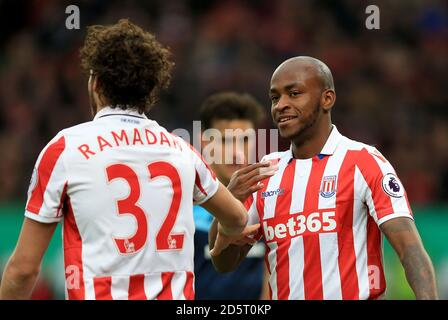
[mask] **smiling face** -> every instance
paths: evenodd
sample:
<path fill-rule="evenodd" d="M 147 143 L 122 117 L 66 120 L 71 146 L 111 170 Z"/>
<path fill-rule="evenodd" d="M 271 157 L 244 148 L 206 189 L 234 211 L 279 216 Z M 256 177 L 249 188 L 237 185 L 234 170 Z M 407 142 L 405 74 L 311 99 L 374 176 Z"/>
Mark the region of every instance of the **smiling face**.
<path fill-rule="evenodd" d="M 319 122 L 328 121 L 329 112 L 334 102 L 334 90 L 326 88 L 325 76 L 319 69 L 319 65 L 313 60 L 296 58 L 287 61 L 280 65 L 274 73 L 271 80 L 270 94 L 271 104 L 271 112 L 274 123 L 277 125 L 281 136 L 290 140 L 301 140 L 305 139 L 314 133 L 314 129 L 320 127 Z"/>

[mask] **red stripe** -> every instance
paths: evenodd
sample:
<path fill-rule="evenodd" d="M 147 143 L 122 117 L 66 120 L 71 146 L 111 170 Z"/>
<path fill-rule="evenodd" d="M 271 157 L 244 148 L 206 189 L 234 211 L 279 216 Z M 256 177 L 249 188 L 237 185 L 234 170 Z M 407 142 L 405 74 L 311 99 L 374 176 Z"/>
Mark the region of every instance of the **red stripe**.
<path fill-rule="evenodd" d="M 113 300 L 111 293 L 111 277 L 96 277 L 93 279 L 94 283 L 95 299 L 98 300 Z"/>
<path fill-rule="evenodd" d="M 205 195 L 203 196 L 207 196 L 208 195 L 206 191 L 204 189 L 201 183 L 200 178 L 200 177 L 197 170 L 195 170 L 195 184 L 200 191 Z"/>
<path fill-rule="evenodd" d="M 289 299 L 290 290 L 289 283 L 289 250 L 291 243 L 290 237 L 288 238 L 277 242 L 276 259 L 277 257 L 277 278 L 278 300 L 285 300 Z M 275 218 L 281 216 L 285 216 L 290 214 L 292 194 L 292 190 L 294 182 L 294 178 L 296 162 L 294 159 L 286 167 L 283 174 L 279 188 L 284 190 L 284 194 L 277 197 L 275 214 Z"/>
<path fill-rule="evenodd" d="M 68 184 L 67 181 L 64 185 L 62 193 L 60 198 L 60 202 L 57 211 L 57 217 L 61 216 L 63 213 L 63 207 L 66 197 L 66 193 Z"/>
<path fill-rule="evenodd" d="M 370 290 L 369 299 L 375 299 L 384 293 L 386 289 L 386 285 L 383 266 L 382 261 L 382 254 L 381 233 L 377 225 L 372 217 L 368 214 L 367 227 L 367 253 L 368 255 L 367 260 L 369 280 L 369 286 Z"/>
<path fill-rule="evenodd" d="M 262 198 L 262 192 L 266 192 L 270 177 L 259 183 L 263 183 L 264 185 L 262 189 L 258 191 L 257 195 L 257 199 L 255 204 L 260 223 L 261 224 L 263 220 L 264 216 L 265 200 L 266 199 Z M 253 237 L 258 240 L 262 239 L 263 233 L 263 228 L 260 228 L 258 233 Z"/>
<path fill-rule="evenodd" d="M 145 295 L 144 282 L 145 277 L 142 273 L 137 275 L 131 275 L 129 280 L 129 284 L 128 299 L 131 300 L 147 300 L 146 293 Z"/>
<path fill-rule="evenodd" d="M 263 188 L 257 192 L 256 208 L 260 223 L 262 222 L 264 218 L 265 200 L 262 196 L 262 193 L 266 191 L 271 177 L 265 179 L 260 182 L 264 184 Z M 271 276 L 269 261 L 268 258 L 270 250 L 271 251 L 269 246 L 265 243 L 266 250 L 265 251 L 265 262 L 269 272 L 270 276 Z M 271 301 L 272 299 L 272 290 L 271 285 L 269 280 L 269 297 Z M 259 234 L 254 238 L 259 239 L 262 237 L 263 229 L 264 228 L 260 228 Z M 276 162 L 276 160 L 271 160 L 271 164 L 272 163 L 278 164 L 278 158 Z"/>
<path fill-rule="evenodd" d="M 162 280 L 162 289 L 157 298 L 159 300 L 173 300 L 171 285 L 172 279 L 174 275 L 174 272 L 162 272 L 161 276 Z"/>
<path fill-rule="evenodd" d="M 379 165 L 369 152 L 364 148 L 360 153 L 360 160 L 357 164 L 360 168 L 362 174 L 368 185 L 371 190 L 375 210 L 378 220 L 394 212 L 392 202 L 389 196 L 382 189 L 382 180 L 383 174 Z M 367 225 L 367 241 L 368 263 L 369 272 L 370 294 L 369 299 L 374 299 L 381 295 L 385 290 L 386 285 L 385 283 L 384 270 L 382 262 L 382 253 L 381 234 L 379 228 L 372 218 L 369 214 Z"/>
<path fill-rule="evenodd" d="M 248 210 L 250 209 L 251 205 L 252 205 L 254 200 L 254 196 L 252 195 L 250 195 L 244 202 L 245 209 Z"/>
<path fill-rule="evenodd" d="M 357 153 L 359 154 L 357 165 L 359 168 L 371 191 L 376 213 L 379 220 L 385 216 L 394 212 L 392 202 L 389 195 L 386 194 L 382 188 L 382 180 L 383 174 L 378 164 L 371 154 L 365 149 L 364 149 Z"/>
<path fill-rule="evenodd" d="M 322 276 L 320 250 L 319 234 L 303 235 L 304 255 L 304 272 L 303 270 L 305 298 L 307 300 L 322 300 L 323 298 Z M 326 157 L 320 160 L 316 157 L 313 157 L 311 170 L 307 185 L 304 206 L 304 212 L 311 213 L 318 208 L 320 190 L 323 174 L 329 157 Z"/>
<path fill-rule="evenodd" d="M 354 160 L 358 151 L 348 151 L 340 168 L 338 175 L 340 177 L 336 202 L 336 216 L 339 220 L 338 241 L 338 248 L 339 252 L 338 261 L 342 293 L 342 299 L 348 299 L 355 300 L 359 299 L 359 286 L 356 268 L 356 257 L 354 245 L 353 224 L 354 202 L 354 179 L 355 167 Z"/>
<path fill-rule="evenodd" d="M 64 209 L 66 212 L 64 218 L 63 232 L 64 254 L 64 261 L 66 273 L 66 283 L 69 300 L 85 300 L 85 290 L 83 274 L 82 249 L 82 241 L 75 219 L 69 196 L 67 197 L 65 202 Z"/>
<path fill-rule="evenodd" d="M 186 274 L 187 277 L 186 282 L 183 293 L 186 300 L 194 300 L 195 295 L 194 290 L 193 284 L 194 280 L 194 276 L 193 272 L 188 271 Z"/>
<path fill-rule="evenodd" d="M 264 185 L 262 189 L 258 191 L 257 198 L 256 206 L 259 217 L 260 222 L 263 220 L 264 216 L 265 203 L 265 199 L 262 197 L 262 193 L 266 192 L 269 182 L 269 181 L 271 177 L 261 181 L 260 183 L 263 183 Z"/>
<path fill-rule="evenodd" d="M 211 169 L 205 160 L 199 152 L 192 146 L 188 143 L 187 144 L 192 151 L 200 158 L 205 166 L 212 176 L 213 179 L 216 180 L 216 177 L 215 173 Z"/>
<path fill-rule="evenodd" d="M 367 225 L 367 246 L 369 275 L 370 291 L 369 299 L 374 299 L 384 293 L 386 286 L 382 261 L 382 255 L 381 232 L 371 216 L 369 214 Z M 378 220 L 394 212 L 392 202 L 389 196 L 382 189 L 382 178 L 383 174 L 377 162 L 367 150 L 363 149 L 361 152 L 361 158 L 358 164 L 365 179 L 371 191 L 375 210 Z"/>
<path fill-rule="evenodd" d="M 269 296 L 269 300 L 272 300 L 272 291 L 270 279 L 271 277 L 271 271 L 268 257 L 271 250 L 265 241 L 265 254 L 264 259 L 267 271 L 269 273 L 268 282 Z"/>
<path fill-rule="evenodd" d="M 35 214 L 39 214 L 39 212 L 43 204 L 43 197 L 52 173 L 57 162 L 61 154 L 65 148 L 65 139 L 63 135 L 62 137 L 48 147 L 45 151 L 41 159 L 37 169 L 37 182 L 35 187 L 31 194 L 26 210 Z"/>

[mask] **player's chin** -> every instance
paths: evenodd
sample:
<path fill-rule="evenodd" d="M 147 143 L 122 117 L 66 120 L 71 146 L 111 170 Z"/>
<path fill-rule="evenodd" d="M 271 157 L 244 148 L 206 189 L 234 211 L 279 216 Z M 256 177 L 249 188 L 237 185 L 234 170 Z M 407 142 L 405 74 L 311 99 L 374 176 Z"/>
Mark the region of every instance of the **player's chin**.
<path fill-rule="evenodd" d="M 279 133 L 282 138 L 291 140 L 293 138 L 300 132 L 299 128 L 291 126 L 286 127 L 288 128 L 279 128 Z"/>

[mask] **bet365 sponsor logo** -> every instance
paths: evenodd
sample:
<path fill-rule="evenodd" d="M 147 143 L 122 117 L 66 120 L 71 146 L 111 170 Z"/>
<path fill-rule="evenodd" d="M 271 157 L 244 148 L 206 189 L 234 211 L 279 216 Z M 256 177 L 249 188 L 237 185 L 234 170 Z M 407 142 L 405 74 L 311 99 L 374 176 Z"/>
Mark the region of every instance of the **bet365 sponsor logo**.
<path fill-rule="evenodd" d="M 316 233 L 331 232 L 337 232 L 337 222 L 335 218 L 335 209 L 329 209 L 327 210 L 321 210 L 309 213 L 301 213 L 282 216 L 264 221 L 263 224 L 264 235 L 267 242 L 276 241 L 287 238 L 292 238 L 303 235 Z"/>

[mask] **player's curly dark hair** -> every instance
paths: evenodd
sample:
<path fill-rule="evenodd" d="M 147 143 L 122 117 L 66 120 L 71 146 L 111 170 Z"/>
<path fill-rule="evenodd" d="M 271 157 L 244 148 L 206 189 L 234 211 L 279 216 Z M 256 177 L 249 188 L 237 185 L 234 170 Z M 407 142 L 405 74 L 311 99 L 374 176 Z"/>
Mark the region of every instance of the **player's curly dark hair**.
<path fill-rule="evenodd" d="M 144 30 L 127 19 L 122 19 L 113 25 L 95 25 L 88 27 L 87 33 L 84 45 L 80 50 L 81 64 L 82 69 L 88 73 L 92 72 L 97 78 L 99 91 L 112 107 L 118 107 L 123 109 L 136 108 L 140 113 L 145 112 L 156 102 L 159 91 L 168 87 L 171 77 L 170 73 L 174 63 L 170 61 L 170 52 L 155 39 L 154 35 Z"/>

